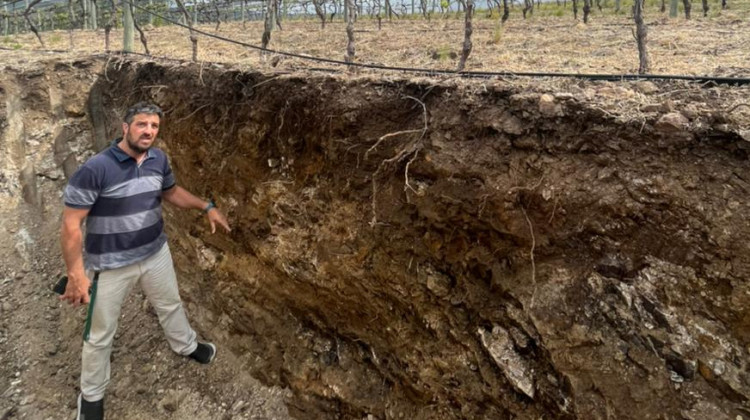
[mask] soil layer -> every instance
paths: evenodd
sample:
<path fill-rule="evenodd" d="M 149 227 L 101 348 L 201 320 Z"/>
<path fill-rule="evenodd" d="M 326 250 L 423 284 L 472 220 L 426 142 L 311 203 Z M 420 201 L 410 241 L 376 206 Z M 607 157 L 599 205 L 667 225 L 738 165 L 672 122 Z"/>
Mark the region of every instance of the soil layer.
<path fill-rule="evenodd" d="M 78 87 L 87 94 L 78 118 L 45 115 L 50 124 L 68 118 L 91 136 L 57 141 L 43 134 L 31 150 L 62 150 L 50 168 L 73 168 L 117 133 L 121 111 L 137 100 L 152 100 L 167 110 L 161 136 L 179 183 L 198 195 L 213 198 L 230 218 L 232 233 L 212 235 L 199 215 L 168 208 L 168 233 L 191 316 L 198 328 L 225 349 L 225 365 L 205 374 L 219 413 L 239 375 L 250 374 L 266 386 L 252 385 L 281 401 L 281 387 L 291 392 L 285 408 L 293 418 L 393 418 L 416 419 L 489 418 L 748 418 L 750 329 L 749 236 L 747 197 L 748 141 L 746 109 L 723 105 L 748 93 L 744 88 L 714 88 L 671 83 L 499 82 L 248 73 L 227 68 L 112 60 L 71 63 L 70 75 L 89 75 Z M 46 274 L 61 268 L 54 246 L 56 203 L 68 170 L 56 177 L 14 166 L 4 169 L 5 179 L 18 178 L 20 185 L 3 187 L 24 194 L 4 211 L 34 208 L 40 223 L 16 219 L 11 254 L 23 256 L 21 228 L 44 235 Z M 26 110 L 25 122 L 55 95 L 36 100 L 10 91 L 52 92 L 44 77 L 42 72 L 38 90 L 20 74 L 3 84 L 6 109 L 3 138 L 9 151 L 18 100 Z M 139 357 L 148 363 L 182 366 L 161 341 L 161 355 L 146 349 Z M 4 269 L 12 287 L 38 275 L 35 265 Z M 150 386 L 165 393 L 184 385 L 176 376 L 157 377 Z M 142 367 L 120 365 L 112 386 L 116 389 Z M 139 393 L 125 391 L 115 400 L 124 407 L 139 399 Z M 143 337 L 122 333 L 120 346 L 138 346 Z M 77 365 L 60 366 L 62 376 L 75 377 Z M 3 311 L 3 320 L 13 331 L 14 311 Z M 159 331 L 153 327 L 148 340 L 158 341 Z M 69 397 L 75 384 L 66 378 Z"/>

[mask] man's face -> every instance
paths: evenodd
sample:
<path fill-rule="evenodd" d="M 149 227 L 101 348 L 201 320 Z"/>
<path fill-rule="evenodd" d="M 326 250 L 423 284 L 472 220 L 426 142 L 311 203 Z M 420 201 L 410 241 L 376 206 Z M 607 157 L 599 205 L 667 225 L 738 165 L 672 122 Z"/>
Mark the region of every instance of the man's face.
<path fill-rule="evenodd" d="M 137 114 L 129 125 L 123 122 L 123 136 L 126 140 L 130 148 L 137 153 L 144 153 L 152 146 L 156 139 L 159 129 L 160 117 L 155 114 Z"/>

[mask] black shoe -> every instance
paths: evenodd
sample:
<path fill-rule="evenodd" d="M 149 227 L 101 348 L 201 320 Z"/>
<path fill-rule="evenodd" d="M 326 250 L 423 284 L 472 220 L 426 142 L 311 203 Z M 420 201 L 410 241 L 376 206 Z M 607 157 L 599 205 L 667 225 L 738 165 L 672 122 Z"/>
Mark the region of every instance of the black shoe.
<path fill-rule="evenodd" d="M 216 354 L 216 348 L 214 344 L 210 343 L 201 343 L 199 342 L 196 349 L 188 356 L 191 358 L 202 364 L 208 364 L 212 362 Z"/>
<path fill-rule="evenodd" d="M 78 414 L 76 420 L 103 420 L 104 416 L 104 399 L 94 402 L 90 402 L 86 400 L 79 393 L 78 402 Z"/>

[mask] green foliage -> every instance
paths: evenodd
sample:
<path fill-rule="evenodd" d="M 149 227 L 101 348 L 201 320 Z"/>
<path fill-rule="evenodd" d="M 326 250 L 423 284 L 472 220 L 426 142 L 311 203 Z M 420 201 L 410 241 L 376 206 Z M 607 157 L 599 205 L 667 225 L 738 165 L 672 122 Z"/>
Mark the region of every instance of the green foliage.
<path fill-rule="evenodd" d="M 167 5 L 164 3 L 155 3 L 144 7 L 148 10 L 160 15 L 165 15 L 167 12 Z M 157 16 L 153 16 L 153 26 L 158 27 L 163 26 L 167 24 L 162 18 Z M 145 15 L 143 19 L 148 19 Z M 191 12 L 192 14 L 192 8 L 190 8 Z"/>
<path fill-rule="evenodd" d="M 53 14 L 53 18 L 55 22 L 56 27 L 61 28 L 67 28 L 69 25 L 69 18 L 67 13 L 60 12 Z"/>
<path fill-rule="evenodd" d="M 59 34 L 52 34 L 54 35 L 50 36 L 49 41 L 52 44 L 56 44 L 61 42 L 62 40 L 62 36 Z"/>
<path fill-rule="evenodd" d="M 14 50 L 18 50 L 23 48 L 23 46 L 22 45 L 18 43 L 15 43 L 11 45 L 11 48 Z"/>
<path fill-rule="evenodd" d="M 8 44 L 12 42 L 12 38 L 8 36 L 5 36 L 2 40 L 2 41 L 4 44 Z"/>
<path fill-rule="evenodd" d="M 498 22 L 493 31 L 493 33 L 492 40 L 489 42 L 492 44 L 498 44 L 502 38 L 504 30 L 502 25 Z"/>
<path fill-rule="evenodd" d="M 573 13 L 570 4 L 570 0 L 568 0 L 568 5 L 567 9 L 561 5 L 563 4 L 558 5 L 553 2 L 548 3 L 544 3 L 540 6 L 537 6 L 535 1 L 534 9 L 533 13 L 528 14 L 527 19 L 531 19 L 535 17 L 541 17 L 554 16 L 559 17 L 566 16 Z M 516 13 L 521 14 L 522 4 Z"/>
<path fill-rule="evenodd" d="M 439 61 L 443 61 L 451 57 L 451 47 L 449 46 L 441 46 L 435 51 L 434 55 Z"/>

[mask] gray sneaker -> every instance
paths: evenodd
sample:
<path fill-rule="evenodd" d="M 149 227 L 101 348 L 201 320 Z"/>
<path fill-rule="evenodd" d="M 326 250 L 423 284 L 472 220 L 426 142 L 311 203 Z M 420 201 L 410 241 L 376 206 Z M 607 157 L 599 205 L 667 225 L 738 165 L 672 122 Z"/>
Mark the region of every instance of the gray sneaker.
<path fill-rule="evenodd" d="M 193 359 L 202 364 L 210 364 L 213 360 L 216 354 L 216 346 L 211 343 L 201 343 L 199 342 L 196 349 L 188 357 Z"/>
<path fill-rule="evenodd" d="M 104 416 L 104 399 L 94 402 L 90 402 L 84 399 L 81 394 L 79 394 L 78 401 L 78 412 L 76 420 L 103 420 Z"/>

